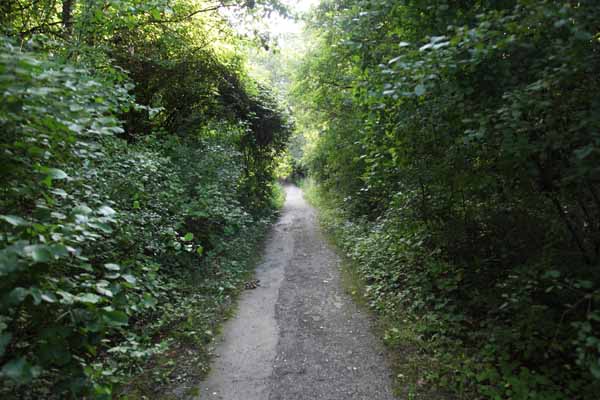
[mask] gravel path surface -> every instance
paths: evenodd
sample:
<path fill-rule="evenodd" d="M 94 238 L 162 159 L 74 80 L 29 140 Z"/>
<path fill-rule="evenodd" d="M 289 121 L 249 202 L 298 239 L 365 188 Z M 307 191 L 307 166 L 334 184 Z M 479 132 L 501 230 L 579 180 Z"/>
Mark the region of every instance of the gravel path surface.
<path fill-rule="evenodd" d="M 339 259 L 325 241 L 318 228 L 315 210 L 306 203 L 298 187 L 286 186 L 287 199 L 280 219 L 273 229 L 268 239 L 262 264 L 258 267 L 256 277 L 262 285 L 241 295 L 237 315 L 224 325 L 224 333 L 216 349 L 216 357 L 208 378 L 201 384 L 199 400 L 393 400 L 390 375 L 381 345 L 371 331 L 372 320 L 352 300 L 343 290 L 339 270 Z"/>

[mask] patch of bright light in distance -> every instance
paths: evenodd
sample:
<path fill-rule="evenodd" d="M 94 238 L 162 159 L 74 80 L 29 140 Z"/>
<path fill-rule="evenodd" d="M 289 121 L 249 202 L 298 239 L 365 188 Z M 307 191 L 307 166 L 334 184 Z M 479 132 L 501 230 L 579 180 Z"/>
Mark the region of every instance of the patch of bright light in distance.
<path fill-rule="evenodd" d="M 269 31 L 273 34 L 298 33 L 302 30 L 302 24 L 299 22 L 292 19 L 284 18 L 278 15 L 273 15 L 268 19 L 267 23 Z M 285 4 L 289 6 L 292 13 L 297 12 L 303 13 L 309 11 L 312 7 L 317 5 L 321 0 L 284 0 Z"/>

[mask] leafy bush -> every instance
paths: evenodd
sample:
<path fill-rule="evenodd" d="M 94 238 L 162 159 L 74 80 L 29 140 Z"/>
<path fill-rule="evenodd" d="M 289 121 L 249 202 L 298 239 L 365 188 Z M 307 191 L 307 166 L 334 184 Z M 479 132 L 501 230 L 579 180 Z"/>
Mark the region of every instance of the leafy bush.
<path fill-rule="evenodd" d="M 2 169 L 2 224 L 2 339 L 1 354 L 3 358 L 2 377 L 18 384 L 28 384 L 45 370 L 60 368 L 72 375 L 81 375 L 87 366 L 85 355 L 95 354 L 105 333 L 120 330 L 127 322 L 128 317 L 118 299 L 135 286 L 135 279 L 128 269 L 122 268 L 109 258 L 94 257 L 86 250 L 113 232 L 116 216 L 112 200 L 94 190 L 92 181 L 81 172 L 83 167 L 94 163 L 102 157 L 102 142 L 115 132 L 123 132 L 119 122 L 113 115 L 133 105 L 126 88 L 92 77 L 86 70 L 41 59 L 30 53 L 21 51 L 3 38 L 0 59 L 2 103 Z M 69 383 L 74 387 L 81 386 L 81 382 L 74 380 Z"/>
<path fill-rule="evenodd" d="M 444 379 L 458 385 L 471 384 L 486 398 L 594 398 L 598 390 L 600 353 L 597 344 L 598 323 L 596 305 L 599 295 L 598 160 L 597 82 L 586 78 L 598 73 L 598 29 L 594 21 L 600 14 L 597 2 L 560 3 L 547 1 L 432 1 L 347 1 L 323 4 L 312 18 L 319 44 L 301 68 L 296 93 L 300 105 L 309 111 L 310 127 L 321 132 L 305 156 L 311 172 L 336 205 L 344 207 L 349 222 L 341 229 L 346 249 L 359 264 L 374 306 L 382 311 L 407 310 L 428 323 L 423 337 L 441 337 L 447 349 L 457 344 L 471 350 L 472 364 L 457 366 Z M 483 365 L 486 372 L 474 372 Z"/>
<path fill-rule="evenodd" d="M 235 89 L 252 100 L 251 106 L 264 111 L 234 114 L 215 111 L 210 120 L 185 126 L 184 131 L 172 132 L 162 115 L 175 112 L 168 102 L 149 104 L 157 108 L 137 104 L 131 94 L 135 89 L 125 72 L 108 64 L 95 69 L 78 64 L 39 49 L 47 43 L 32 41 L 33 49 L 24 49 L 2 37 L 0 53 L 0 93 L 1 163 L 0 238 L 0 393 L 3 398 L 109 398 L 129 388 L 132 377 L 147 373 L 149 362 L 157 362 L 168 352 L 191 348 L 200 360 L 193 370 L 206 370 L 207 343 L 252 265 L 252 256 L 272 214 L 273 159 L 284 145 L 288 127 L 266 90 L 252 95 L 243 84 Z M 143 122 L 152 131 L 136 137 L 119 116 Z M 272 124 L 267 129 L 251 130 L 257 116 Z M 160 382 L 160 377 L 151 378 L 150 386 Z M 273 134 L 261 139 L 258 134 Z"/>

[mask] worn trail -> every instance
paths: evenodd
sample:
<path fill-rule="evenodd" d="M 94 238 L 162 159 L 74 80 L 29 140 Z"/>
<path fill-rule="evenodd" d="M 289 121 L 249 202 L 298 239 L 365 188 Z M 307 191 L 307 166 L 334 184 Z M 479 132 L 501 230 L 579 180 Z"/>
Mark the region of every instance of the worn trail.
<path fill-rule="evenodd" d="M 305 201 L 300 190 L 294 186 L 288 186 L 286 203 L 281 217 L 268 238 L 262 264 L 258 267 L 256 279 L 260 280 L 261 286 L 254 290 L 246 291 L 241 298 L 237 315 L 225 324 L 224 333 L 217 346 L 215 360 L 208 378 L 201 385 L 198 399 L 231 400 L 392 400 L 391 380 L 381 346 L 370 330 L 371 318 L 357 307 L 343 289 L 338 269 L 339 259 L 324 240 L 318 229 L 315 212 Z"/>

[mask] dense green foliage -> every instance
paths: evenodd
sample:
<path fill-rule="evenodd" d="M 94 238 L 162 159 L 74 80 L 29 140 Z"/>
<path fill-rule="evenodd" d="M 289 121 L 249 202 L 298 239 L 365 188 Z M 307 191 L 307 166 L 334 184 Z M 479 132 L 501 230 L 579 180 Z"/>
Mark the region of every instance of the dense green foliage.
<path fill-rule="evenodd" d="M 0 8 L 3 35 L 0 39 L 0 164 L 2 169 L 0 211 L 0 398 L 112 398 L 117 388 L 145 370 L 147 362 L 161 363 L 161 355 L 190 347 L 200 358 L 218 322 L 251 266 L 254 249 L 273 213 L 273 174 L 277 155 L 284 149 L 289 129 L 287 118 L 265 88 L 251 81 L 236 50 L 242 44 L 218 11 L 220 4 L 191 1 L 131 1 L 100 2 L 54 1 L 29 2 L 7 1 Z M 277 2 L 253 2 L 246 6 L 261 11 L 279 7 Z M 201 361 L 194 368 L 206 368 Z"/>
<path fill-rule="evenodd" d="M 501 1 L 471 0 L 455 2 L 444 0 L 348 0 L 323 2 L 310 21 L 315 44 L 299 71 L 295 92 L 298 106 L 308 114 L 304 120 L 310 141 L 304 159 L 313 176 L 347 222 L 336 229 L 347 253 L 359 264 L 373 307 L 402 321 L 418 321 L 420 341 L 438 344 L 436 356 L 443 366 L 441 374 L 427 378 L 458 393 L 475 392 L 490 399 L 596 399 L 600 390 L 600 130 L 600 29 L 600 7 L 596 1 L 505 0 Z"/>
<path fill-rule="evenodd" d="M 190 349 L 199 370 L 205 367 L 206 345 L 251 266 L 253 250 L 273 213 L 274 177 L 303 176 L 306 167 L 319 183 L 326 221 L 365 281 L 370 305 L 392 321 L 385 339 L 392 345 L 407 346 L 407 331 L 434 368 L 421 372 L 420 386 L 438 385 L 461 396 L 497 399 L 596 399 L 600 390 L 600 59 L 600 6 L 597 1 L 505 0 L 358 0 L 324 1 L 311 17 L 309 50 L 293 81 L 293 106 L 301 133 L 284 153 L 291 126 L 269 87 L 248 77 L 244 53 L 265 37 L 242 38 L 220 10 L 251 17 L 284 10 L 278 0 L 236 1 L 175 0 L 35 1 L 7 0 L 0 5 L 0 349 L 0 398 L 106 398 L 147 394 L 147 384 L 180 374 L 173 361 Z M 290 81 L 280 63 L 295 64 L 271 53 L 258 56 L 269 80 L 284 93 Z M 297 37 L 290 47 L 302 47 Z"/>

